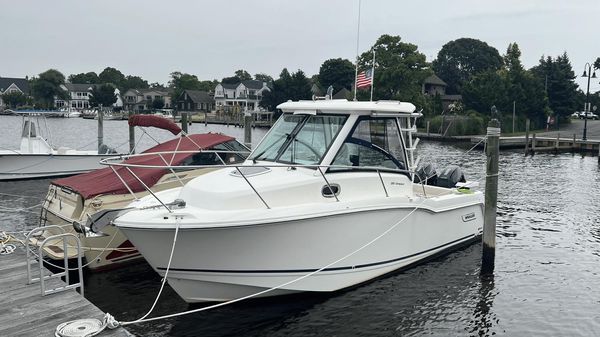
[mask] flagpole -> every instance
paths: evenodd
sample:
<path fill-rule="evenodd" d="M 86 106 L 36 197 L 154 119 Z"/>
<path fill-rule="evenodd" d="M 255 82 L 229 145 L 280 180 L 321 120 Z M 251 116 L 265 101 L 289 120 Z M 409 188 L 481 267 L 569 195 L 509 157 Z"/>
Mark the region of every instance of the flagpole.
<path fill-rule="evenodd" d="M 357 99 L 357 81 L 358 71 L 359 51 L 359 42 L 360 22 L 360 21 L 361 0 L 359 0 L 358 7 L 358 15 L 357 34 L 356 55 L 355 75 L 354 96 L 354 101 L 358 100 Z"/>
<path fill-rule="evenodd" d="M 375 48 L 373 48 L 373 61 L 372 65 L 371 82 L 371 86 L 370 101 L 373 101 L 374 80 L 375 59 Z"/>

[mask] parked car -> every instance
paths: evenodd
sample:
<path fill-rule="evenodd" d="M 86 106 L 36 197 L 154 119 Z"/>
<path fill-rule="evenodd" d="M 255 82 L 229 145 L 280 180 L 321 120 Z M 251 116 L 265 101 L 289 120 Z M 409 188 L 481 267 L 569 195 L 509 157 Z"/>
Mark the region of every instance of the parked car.
<path fill-rule="evenodd" d="M 581 112 L 579 115 L 579 119 L 583 119 L 585 118 L 589 119 L 596 120 L 600 117 L 599 116 L 592 112 Z"/>
<path fill-rule="evenodd" d="M 572 118 L 580 118 L 580 116 L 582 113 L 583 112 L 579 112 L 577 111 L 573 113 L 569 116 Z"/>

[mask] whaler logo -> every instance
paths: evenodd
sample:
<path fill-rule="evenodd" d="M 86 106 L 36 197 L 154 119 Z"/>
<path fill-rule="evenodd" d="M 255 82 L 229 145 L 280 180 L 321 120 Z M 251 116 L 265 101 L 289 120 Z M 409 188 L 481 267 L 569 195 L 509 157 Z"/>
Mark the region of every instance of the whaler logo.
<path fill-rule="evenodd" d="M 463 222 L 466 222 L 471 221 L 476 219 L 475 213 L 468 213 L 470 214 L 463 215 L 462 218 Z"/>

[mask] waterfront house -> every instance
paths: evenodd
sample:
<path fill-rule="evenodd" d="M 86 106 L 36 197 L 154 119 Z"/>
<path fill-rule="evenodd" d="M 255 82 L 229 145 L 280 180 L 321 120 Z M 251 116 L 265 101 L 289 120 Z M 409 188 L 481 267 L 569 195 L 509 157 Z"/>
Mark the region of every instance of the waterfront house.
<path fill-rule="evenodd" d="M 2 99 L 2 95 L 5 94 L 18 92 L 28 96 L 30 95 L 30 91 L 29 82 L 27 78 L 14 78 L 0 77 L 0 108 L 3 108 L 5 106 L 5 102 Z"/>
<path fill-rule="evenodd" d="M 165 102 L 163 108 L 168 109 L 172 108 L 170 93 L 166 90 L 162 89 L 133 89 L 133 88 L 126 91 L 123 95 L 123 106 L 125 110 L 138 112 L 152 109 L 152 102 L 156 99 L 161 99 Z"/>
<path fill-rule="evenodd" d="M 263 94 L 263 92 L 272 90 L 267 85 L 267 83 L 255 80 L 248 80 L 233 84 L 219 83 L 215 89 L 214 100 L 217 109 L 224 109 L 228 107 L 232 108 L 236 107 L 242 110 L 257 110 Z"/>
<path fill-rule="evenodd" d="M 447 83 L 437 76 L 438 75 L 433 74 L 425 79 L 422 85 L 422 92 L 424 95 L 431 96 L 439 95 L 441 99 L 444 111 L 448 111 L 450 106 L 462 101 L 462 95 L 447 95 L 446 92 Z"/>
<path fill-rule="evenodd" d="M 92 94 L 92 90 L 100 84 L 88 84 L 70 83 L 66 83 L 60 86 L 62 89 L 68 93 L 68 100 L 55 99 L 55 108 L 68 108 L 78 110 L 90 109 L 90 98 Z M 120 95 L 120 91 L 115 87 L 115 94 L 117 97 L 117 101 L 113 104 L 113 108 L 122 108 L 123 102 Z"/>
<path fill-rule="evenodd" d="M 182 111 L 191 111 L 210 112 L 215 109 L 215 101 L 213 97 L 206 91 L 193 90 L 185 90 L 177 99 L 175 102 L 175 106 L 177 110 Z"/>

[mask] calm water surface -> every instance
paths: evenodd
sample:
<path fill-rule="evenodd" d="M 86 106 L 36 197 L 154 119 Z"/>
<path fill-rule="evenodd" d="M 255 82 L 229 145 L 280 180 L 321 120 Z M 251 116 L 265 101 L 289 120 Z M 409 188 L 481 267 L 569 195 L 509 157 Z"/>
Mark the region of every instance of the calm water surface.
<path fill-rule="evenodd" d="M 567 154 L 542 154 L 526 158 L 519 152 L 501 152 L 496 269 L 494 279 L 483 280 L 479 277 L 481 244 L 476 244 L 410 270 L 383 278 L 354 289 L 329 295 L 301 295 L 245 302 L 202 313 L 150 323 L 127 326 L 128 331 L 140 336 L 493 336 L 600 336 L 600 207 L 600 169 L 596 158 Z M 86 297 L 121 321 L 138 319 L 151 306 L 161 281 L 145 262 L 119 270 L 86 276 Z M 0 230 L 24 230 L 35 225 L 40 202 L 50 180 L 0 183 Z M 485 157 L 481 152 L 466 153 L 465 148 L 445 144 L 422 142 L 419 155 L 426 161 L 434 162 L 439 169 L 451 164 L 461 164 L 469 179 L 483 182 Z M 94 121 L 57 119 L 49 121 L 54 138 L 69 146 L 90 143 L 95 147 L 96 125 Z M 20 119 L 1 116 L 0 121 L 0 147 L 17 147 Z M 172 313 L 199 307 L 187 305 L 168 287 L 155 311 L 155 315 Z M 127 149 L 127 122 L 105 121 L 106 142 L 113 145 L 123 144 L 122 151 Z M 244 132 L 240 128 L 194 124 L 190 132 L 222 132 L 240 138 Z M 168 133 L 155 129 L 151 135 L 160 140 L 171 138 Z M 261 130 L 255 130 L 254 143 L 262 136 Z M 153 141 L 143 142 L 144 148 L 153 145 Z"/>

